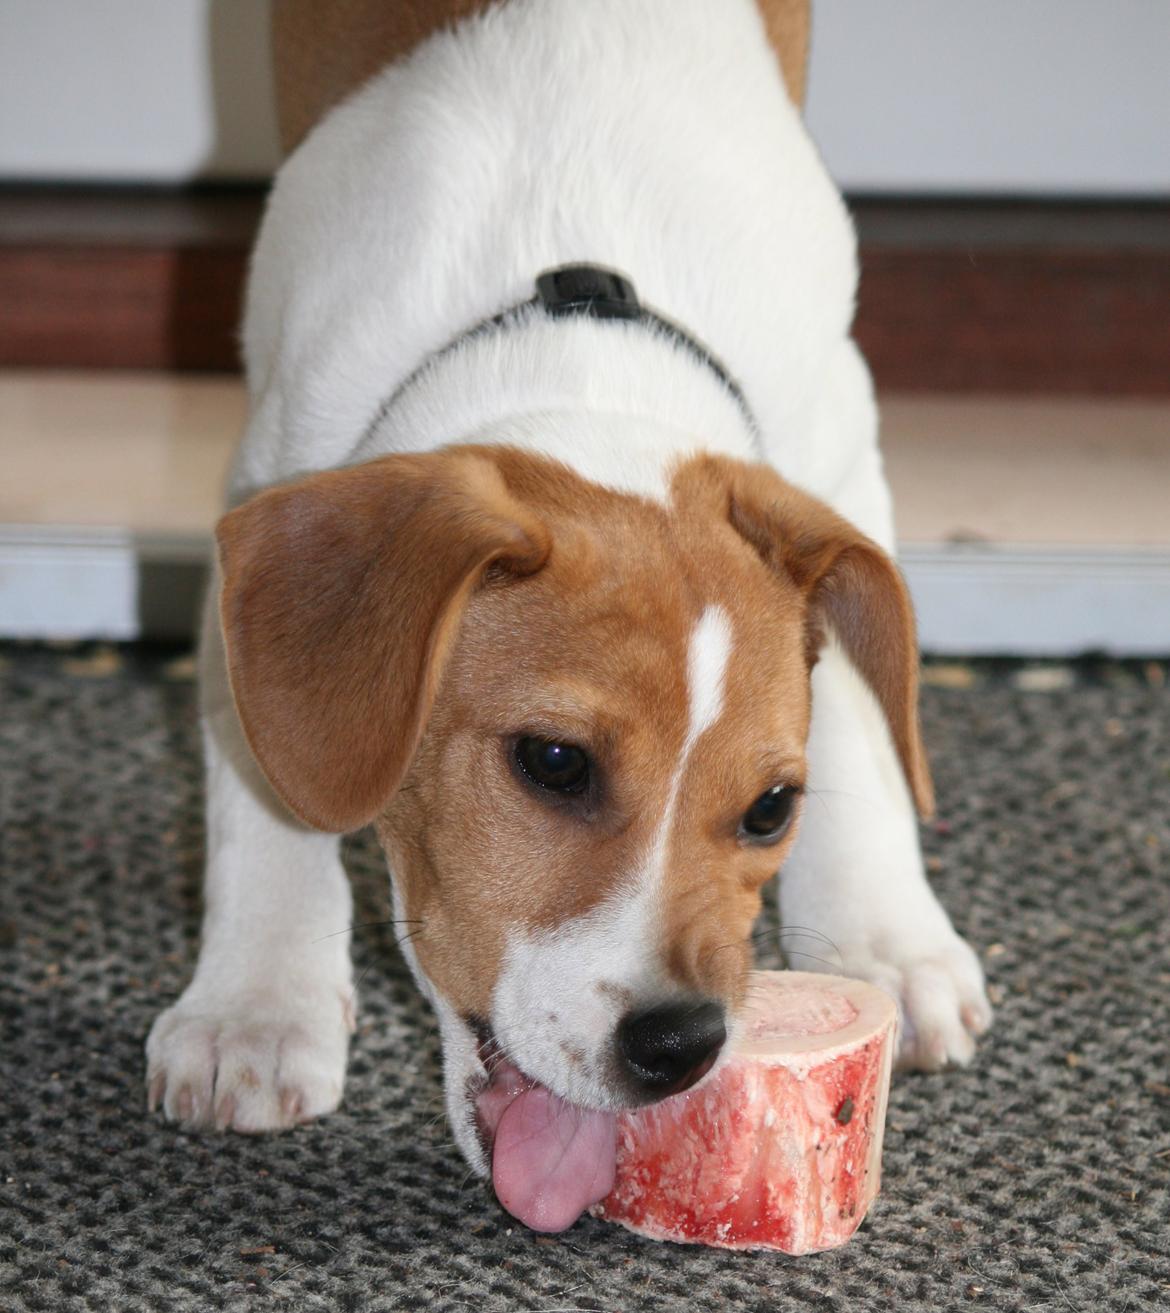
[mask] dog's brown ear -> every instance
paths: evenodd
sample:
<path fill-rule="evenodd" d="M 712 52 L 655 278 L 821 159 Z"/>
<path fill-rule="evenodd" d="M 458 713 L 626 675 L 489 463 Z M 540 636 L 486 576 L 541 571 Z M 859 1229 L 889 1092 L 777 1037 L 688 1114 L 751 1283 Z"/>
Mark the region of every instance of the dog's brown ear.
<path fill-rule="evenodd" d="M 216 527 L 222 575 L 221 618 L 231 684 L 242 724 L 254 754 L 276 792 L 299 818 L 320 829 L 342 833 L 368 823 L 388 802 L 406 771 L 422 733 L 467 600 L 489 566 L 524 575 L 540 568 L 550 547 L 542 524 L 510 495 L 495 463 L 482 453 L 456 452 L 392 456 L 354 467 L 321 473 L 261 493 L 224 517 Z"/>
<path fill-rule="evenodd" d="M 769 468 L 725 462 L 731 487 L 730 516 L 733 526 L 753 545 L 767 564 L 791 578 L 807 599 L 810 660 L 831 632 L 875 695 L 886 717 L 897 753 L 918 810 L 925 819 L 934 809 L 933 789 L 918 720 L 918 653 L 913 608 L 899 569 L 887 553 L 822 502 L 788 483 Z"/>

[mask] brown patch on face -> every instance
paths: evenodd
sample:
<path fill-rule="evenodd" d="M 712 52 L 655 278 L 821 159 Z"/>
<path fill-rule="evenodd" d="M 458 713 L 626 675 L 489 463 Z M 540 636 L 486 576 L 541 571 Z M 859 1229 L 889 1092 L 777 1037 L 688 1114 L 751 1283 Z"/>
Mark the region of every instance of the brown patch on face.
<path fill-rule="evenodd" d="M 806 607 L 806 642 L 811 665 L 827 631 L 831 632 L 876 697 L 886 719 L 906 779 L 920 814 L 926 819 L 934 810 L 933 788 L 918 721 L 918 651 L 914 616 L 909 594 L 896 563 L 882 549 L 823 503 L 790 485 L 767 467 L 708 457 L 693 462 L 693 469 L 700 478 L 726 483 L 730 490 L 731 521 L 774 572 L 795 584 Z"/>
<path fill-rule="evenodd" d="M 545 930 L 582 915 L 634 878 L 654 825 L 654 799 L 664 797 L 685 727 L 685 645 L 690 603 L 686 582 L 671 566 L 670 516 L 649 502 L 604 491 L 546 461 L 503 452 L 500 465 L 512 494 L 536 509 L 555 544 L 543 569 L 523 581 L 482 588 L 472 600 L 427 729 L 404 783 L 378 823 L 411 917 L 424 922 L 413 942 L 427 973 L 460 1010 L 487 1013 L 508 928 Z M 595 765 L 595 787 L 580 801 L 547 795 L 521 777 L 511 759 L 516 739 L 526 735 L 569 741 L 586 749 Z"/>
<path fill-rule="evenodd" d="M 669 506 L 604 490 L 547 459 L 504 448 L 466 447 L 420 457 L 394 457 L 268 493 L 224 522 L 225 628 L 237 699 L 257 755 L 280 791 L 309 819 L 363 818 L 371 808 L 395 873 L 421 967 L 460 1014 L 488 1017 L 508 932 L 550 931 L 634 887 L 653 858 L 688 730 L 687 649 L 703 611 L 719 607 L 732 631 L 721 713 L 689 753 L 665 839 L 660 922 L 646 948 L 681 986 L 737 1004 L 742 994 L 761 887 L 778 867 L 789 842 L 765 849 L 741 842 L 738 821 L 756 797 L 779 781 L 800 785 L 809 716 L 809 671 L 820 623 L 847 630 L 859 669 L 870 672 L 891 718 L 899 714 L 897 661 L 866 653 L 865 630 L 884 642 L 885 569 L 877 549 L 819 504 L 768 472 L 722 458 L 698 457 L 677 469 Z M 513 761 L 516 740 L 529 735 L 578 744 L 594 763 L 590 789 L 580 797 L 553 795 L 524 779 Z M 621 1010 L 648 1001 L 622 996 Z"/>
<path fill-rule="evenodd" d="M 710 480 L 678 478 L 670 508 L 599 489 L 544 461 L 505 455 L 500 464 L 510 493 L 536 510 L 554 542 L 544 569 L 521 581 L 481 591 L 473 600 L 425 735 L 407 778 L 379 824 L 411 916 L 424 922 L 413 943 L 430 978 L 459 1009 L 488 1012 L 508 929 L 548 930 L 582 915 L 637 880 L 650 859 L 688 729 L 687 661 L 691 634 L 707 606 L 724 610 L 734 635 L 722 716 L 696 747 L 680 799 L 667 862 L 660 937 L 644 946 L 647 955 L 665 954 L 667 969 L 681 984 L 737 1001 L 749 959 L 743 945 L 759 906 L 759 888 L 777 868 L 779 852 L 745 849 L 735 834 L 743 811 L 776 780 L 777 768 L 799 783 L 810 699 L 800 590 L 768 567 L 728 520 L 727 493 Z M 509 761 L 510 746 L 525 733 L 571 742 L 586 749 L 596 766 L 597 792 L 579 805 L 543 795 L 519 777 Z M 618 1013 L 639 1003 L 624 986 L 602 981 L 596 988 L 615 990 Z"/>

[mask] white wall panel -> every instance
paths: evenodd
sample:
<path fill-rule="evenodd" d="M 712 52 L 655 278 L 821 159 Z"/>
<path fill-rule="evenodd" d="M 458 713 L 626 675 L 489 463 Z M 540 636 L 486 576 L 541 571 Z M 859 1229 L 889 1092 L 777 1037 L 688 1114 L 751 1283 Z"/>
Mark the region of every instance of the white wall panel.
<path fill-rule="evenodd" d="M 848 189 L 890 191 L 980 191 L 1002 193 L 1170 194 L 1170 4 L 1163 0 L 819 0 L 815 0 L 807 118 L 834 177 Z"/>
<path fill-rule="evenodd" d="M 268 0 L 0 0 L 0 176 L 40 179 L 103 179 L 177 182 L 200 176 L 263 176 L 273 168 L 277 152 L 268 33 Z"/>
<path fill-rule="evenodd" d="M 814 33 L 808 114 L 810 126 L 833 172 L 845 187 L 872 190 L 1170 194 L 1170 0 L 814 0 Z M 0 0 L 0 177 L 180 181 L 199 176 L 264 176 L 277 158 L 267 31 L 268 0 Z"/>

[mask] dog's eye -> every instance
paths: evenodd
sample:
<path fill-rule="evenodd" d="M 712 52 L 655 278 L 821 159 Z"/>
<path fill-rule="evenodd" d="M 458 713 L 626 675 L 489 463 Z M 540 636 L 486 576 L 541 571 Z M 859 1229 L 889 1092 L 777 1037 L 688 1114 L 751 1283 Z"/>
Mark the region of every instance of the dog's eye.
<path fill-rule="evenodd" d="M 515 752 L 517 765 L 527 778 L 542 788 L 561 793 L 581 793 L 588 783 L 589 762 L 585 753 L 574 745 L 532 737 L 524 737 L 518 741 Z"/>
<path fill-rule="evenodd" d="M 786 785 L 776 785 L 759 796 L 743 816 L 740 826 L 741 836 L 752 842 L 765 844 L 778 841 L 787 829 L 792 817 L 798 790 Z"/>

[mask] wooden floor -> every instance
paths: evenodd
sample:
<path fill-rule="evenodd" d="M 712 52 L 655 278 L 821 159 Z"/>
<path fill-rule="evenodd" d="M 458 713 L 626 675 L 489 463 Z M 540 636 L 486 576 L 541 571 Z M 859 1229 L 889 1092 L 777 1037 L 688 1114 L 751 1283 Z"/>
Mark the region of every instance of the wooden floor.
<path fill-rule="evenodd" d="M 978 543 L 1065 547 L 1170 546 L 1170 399 L 1071 397 L 952 396 L 923 394 L 887 394 L 882 400 L 885 461 L 894 492 L 900 541 L 910 544 Z"/>
<path fill-rule="evenodd" d="M 218 375 L 171 375 L 158 371 L 0 371 L 0 487 L 0 525 L 111 527 L 130 533 L 207 535 L 220 508 L 220 492 L 231 451 L 245 419 L 246 401 L 243 384 L 237 377 Z"/>
<path fill-rule="evenodd" d="M 1170 399 L 975 396 L 892 393 L 882 397 L 883 443 L 898 515 L 899 537 L 904 543 L 1138 547 L 1170 546 Z M 145 372 L 9 370 L 0 374 L 0 525 L 113 526 L 133 533 L 187 534 L 208 532 L 218 511 L 221 481 L 246 412 L 242 383 L 233 376 Z"/>

